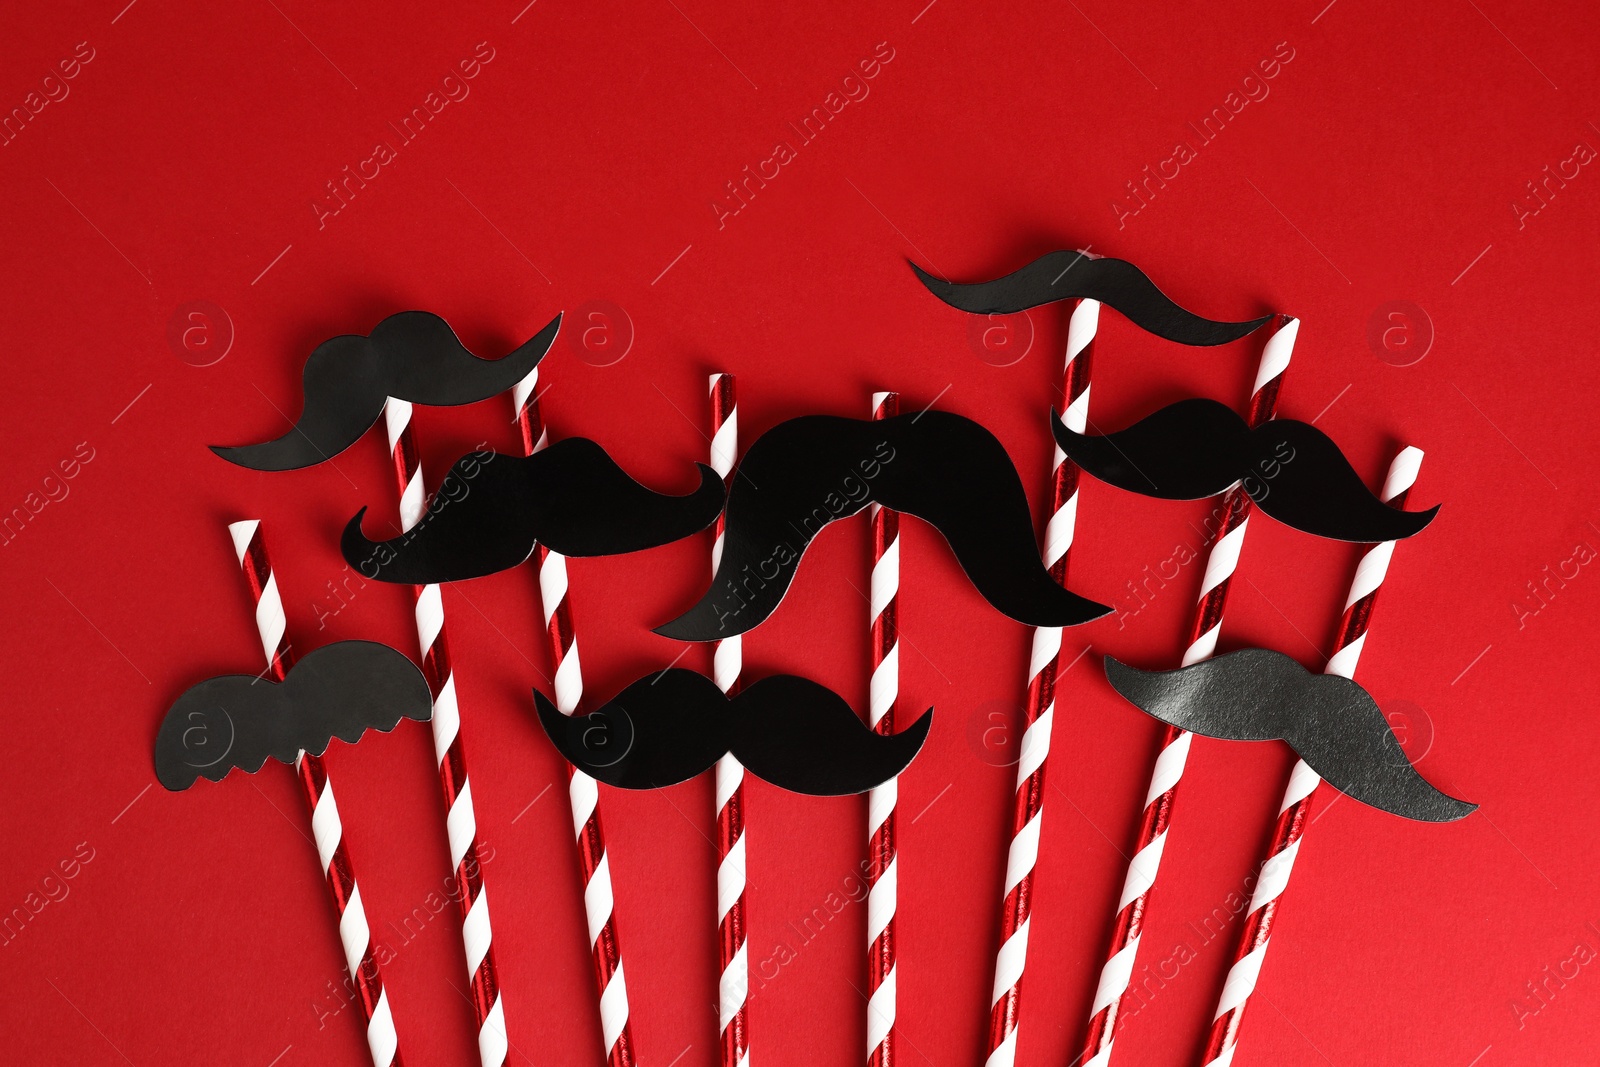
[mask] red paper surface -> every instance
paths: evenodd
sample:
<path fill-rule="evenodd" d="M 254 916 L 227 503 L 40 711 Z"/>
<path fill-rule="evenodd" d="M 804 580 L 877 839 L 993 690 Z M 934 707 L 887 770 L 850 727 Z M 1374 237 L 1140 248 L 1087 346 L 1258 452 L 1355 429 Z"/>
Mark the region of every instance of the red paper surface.
<path fill-rule="evenodd" d="M 993 277 L 1055 247 L 1085 246 L 1140 263 L 1183 304 L 1220 319 L 1287 310 L 1304 321 L 1280 410 L 1329 431 L 1374 483 L 1402 441 L 1428 450 L 1413 506 L 1445 502 L 1434 527 L 1397 550 L 1358 677 L 1408 728 L 1427 775 L 1483 809 L 1454 826 L 1413 825 L 1340 799 L 1308 832 L 1236 1063 L 1543 1064 L 1587 1061 L 1600 1012 L 1600 864 L 1590 827 L 1598 753 L 1588 678 L 1597 632 L 1594 252 L 1600 227 L 1593 16 L 1503 3 L 1031 4 L 1003 12 L 961 0 L 772 10 L 680 0 L 666 4 L 228 5 L 116 0 L 15 13 L 0 45 L 6 345 L 0 489 L 8 726 L 0 909 L 29 913 L 0 943 L 1 1060 L 19 1063 L 364 1063 L 355 1009 L 331 1015 L 343 963 L 300 800 L 286 768 L 171 795 L 153 785 L 150 745 L 164 707 L 201 677 L 257 669 L 260 651 L 224 522 L 263 519 L 297 643 L 376 638 L 414 654 L 409 591 L 351 580 L 335 550 L 339 527 L 363 503 L 387 515 L 395 497 L 379 431 L 322 469 L 272 476 L 226 466 L 203 447 L 276 437 L 297 407 L 300 366 L 315 343 L 411 307 L 442 313 L 478 352 L 500 355 L 565 308 L 570 318 L 543 372 L 553 433 L 591 435 L 653 486 L 685 492 L 706 449 L 707 372 L 737 372 L 744 439 L 805 411 L 866 415 L 872 389 L 979 418 L 1004 440 L 1032 490 L 1044 490 L 1066 310 L 1032 312 L 1032 343 L 997 351 L 914 281 L 907 258 L 962 281 Z M 1021 701 L 1028 635 L 977 598 L 932 530 L 909 522 L 904 533 L 902 692 L 907 709 L 938 706 L 932 741 L 901 784 L 900 1030 L 905 1063 L 981 1062 L 1013 771 L 980 757 Z M 1124 611 L 1067 635 L 1069 672 L 1057 718 L 1018 1062 L 1061 1065 L 1077 1054 L 1158 730 L 1107 688 L 1095 657 L 1175 665 L 1201 569 L 1168 564 L 1209 506 L 1147 501 L 1090 482 L 1083 493 L 1073 587 Z M 533 721 L 528 690 L 549 668 L 526 571 L 445 592 L 514 1063 L 597 1063 L 601 1047 L 561 767 Z M 863 1053 L 864 908 L 839 903 L 864 852 L 864 801 L 799 799 L 752 782 L 748 814 L 752 1048 L 760 1065 L 858 1062 Z M 1242 890 L 1267 836 L 1292 756 L 1279 745 L 1195 744 L 1156 894 L 1118 1063 L 1173 1064 L 1197 1057 L 1231 951 Z M 328 755 L 375 934 L 396 953 L 385 972 L 405 1055 L 414 1065 L 476 1062 L 455 914 L 427 910 L 449 865 L 428 730 L 410 725 Z M 640 1062 L 695 1067 L 717 1062 L 710 779 L 671 790 L 603 797 Z M 629 558 L 573 563 L 573 598 L 590 692 L 602 696 L 683 650 L 649 633 L 704 587 L 708 544 L 698 539 Z M 799 671 L 865 705 L 867 528 L 858 517 L 820 539 L 782 610 L 744 644 L 749 673 Z M 1221 645 L 1266 644 L 1320 665 L 1358 553 L 1255 519 Z M 1151 339 L 1108 311 L 1097 347 L 1092 419 L 1115 427 L 1189 394 L 1244 403 L 1259 342 L 1193 352 Z M 515 446 L 508 401 L 416 415 L 430 478 L 471 445 Z M 795 129 L 819 107 L 828 119 L 809 141 Z"/>

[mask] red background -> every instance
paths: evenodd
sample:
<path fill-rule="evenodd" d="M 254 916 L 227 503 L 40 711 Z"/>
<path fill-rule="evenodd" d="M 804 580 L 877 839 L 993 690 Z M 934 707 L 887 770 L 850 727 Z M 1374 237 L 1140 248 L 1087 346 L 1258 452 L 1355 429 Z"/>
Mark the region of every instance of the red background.
<path fill-rule="evenodd" d="M 1599 145 L 1593 15 L 1494 0 L 1179 5 L 1027 4 L 1004 13 L 964 0 L 757 9 L 692 0 L 637 4 L 231 5 L 112 0 L 9 15 L 0 106 L 19 107 L 81 40 L 94 55 L 0 152 L 6 345 L 0 512 L 50 501 L 2 546 L 9 762 L 0 814 L 0 909 L 61 892 L 0 948 L 0 1004 L 9 1063 L 360 1063 L 366 1054 L 354 1011 L 318 1018 L 342 959 L 292 776 L 280 766 L 174 796 L 152 785 L 151 740 L 166 705 L 201 677 L 257 669 L 260 651 L 224 522 L 263 518 L 298 643 L 376 638 L 415 652 L 407 590 L 367 584 L 339 603 L 336 531 L 360 505 L 394 506 L 380 432 L 320 469 L 269 476 L 226 466 L 203 447 L 275 437 L 298 404 L 298 369 L 314 344 L 412 306 L 442 313 L 477 352 L 498 356 L 561 311 L 609 300 L 631 322 L 632 347 L 609 367 L 623 323 L 587 336 L 574 315 L 544 368 L 553 432 L 593 436 L 647 482 L 683 492 L 705 451 L 706 372 L 738 372 L 745 437 L 812 410 L 865 415 L 872 388 L 981 419 L 1004 440 L 1032 490 L 1044 486 L 1065 312 L 1041 308 L 1026 356 L 998 368 L 967 337 L 971 323 L 916 285 L 907 258 L 961 280 L 994 277 L 1051 248 L 1086 246 L 1141 263 L 1180 302 L 1217 318 L 1290 311 L 1304 321 L 1280 410 L 1331 432 L 1372 482 L 1402 441 L 1428 450 L 1414 503 L 1446 505 L 1434 527 L 1398 549 L 1358 677 L 1408 728 L 1425 773 L 1483 810 L 1453 826 L 1409 824 L 1344 799 L 1314 825 L 1300 857 L 1237 1063 L 1552 1064 L 1592 1059 L 1600 978 L 1564 962 L 1600 946 L 1591 692 L 1600 579 L 1566 561 L 1597 548 L 1593 250 L 1600 233 L 1600 179 L 1585 168 L 1521 218 L 1511 204 L 1580 144 Z M 939 708 L 931 744 L 902 782 L 900 1031 L 906 1063 L 980 1063 L 1012 776 L 970 740 L 1020 703 L 1028 635 L 981 603 L 931 529 L 907 523 L 902 604 L 904 705 Z M 531 720 L 528 690 L 549 668 L 525 571 L 446 592 L 515 1063 L 596 1063 L 600 1048 L 561 766 Z M 1110 692 L 1094 663 L 1102 652 L 1156 667 L 1177 661 L 1200 572 L 1188 566 L 1142 609 L 1067 633 L 1067 655 L 1093 648 L 1068 676 L 1056 729 L 1019 1062 L 1060 1065 L 1076 1054 L 1158 729 Z M 863 853 L 863 801 L 798 799 L 753 783 L 749 800 L 751 956 L 754 1057 L 766 1065 L 860 1062 L 865 909 L 853 904 L 803 944 L 792 927 L 842 887 Z M 411 725 L 329 754 L 372 923 L 399 953 L 386 972 L 403 1048 L 412 1064 L 474 1062 L 460 942 L 450 913 L 404 943 L 391 931 L 448 873 L 428 731 Z M 1254 870 L 1292 757 L 1282 746 L 1196 743 L 1141 955 L 1153 967 L 1185 943 L 1196 955 L 1127 1023 L 1118 1063 L 1179 1063 L 1196 1057 L 1233 944 L 1203 925 Z M 651 1067 L 716 1063 L 710 778 L 656 794 L 604 793 L 636 1042 Z M 573 594 L 591 694 L 604 695 L 682 650 L 647 631 L 694 600 L 705 579 L 707 545 L 701 538 L 635 557 L 574 563 Z M 745 642 L 749 673 L 804 672 L 866 706 L 866 523 L 858 517 L 820 540 L 782 611 Z M 1221 644 L 1273 646 L 1320 666 L 1357 553 L 1256 520 Z M 1108 312 L 1099 338 L 1092 418 L 1115 427 L 1188 394 L 1244 403 L 1259 342 L 1193 352 L 1149 338 Z M 1131 609 L 1125 584 L 1169 557 L 1209 505 L 1160 503 L 1086 485 L 1073 587 Z M 882 42 L 894 51 L 868 88 L 721 228 L 711 204 Z M 1284 41 L 1294 58 L 1136 214 L 1111 206 L 1252 71 Z M 417 415 L 429 478 L 478 441 L 514 446 L 507 401 Z M 390 130 L 482 41 L 494 56 L 412 144 Z M 399 155 L 320 227 L 314 202 L 382 139 Z M 1385 344 L 1368 341 L 1375 311 L 1394 299 L 1419 305 Z M 193 300 L 218 307 L 187 340 L 168 329 Z M 83 442 L 94 454 L 70 481 L 44 480 Z M 78 848 L 93 854 L 70 881 L 44 880 Z"/>

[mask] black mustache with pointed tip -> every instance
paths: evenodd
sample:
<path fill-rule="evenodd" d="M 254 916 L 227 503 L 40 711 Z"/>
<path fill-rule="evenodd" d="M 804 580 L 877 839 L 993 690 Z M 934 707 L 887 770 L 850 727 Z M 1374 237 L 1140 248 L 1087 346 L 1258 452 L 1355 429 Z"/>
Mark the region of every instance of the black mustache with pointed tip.
<path fill-rule="evenodd" d="M 367 335 L 342 335 L 319 344 L 306 361 L 303 376 L 304 408 L 294 427 L 280 438 L 255 445 L 211 447 L 216 454 L 233 464 L 265 472 L 307 468 L 332 458 L 356 442 L 379 418 L 389 397 L 431 406 L 457 406 L 481 401 L 512 388 L 538 365 L 555 339 L 562 318 L 558 315 L 531 339 L 501 359 L 485 360 L 471 354 L 443 318 L 425 311 L 407 311 L 385 318 Z"/>
<path fill-rule="evenodd" d="M 1052 580 L 1040 560 L 1025 490 L 1004 446 L 982 425 L 956 414 L 928 411 L 875 420 L 816 415 L 790 419 L 766 432 L 752 444 L 735 472 L 727 502 L 723 554 L 711 587 L 691 609 L 654 632 L 681 641 L 712 641 L 747 632 L 768 618 L 781 602 L 811 541 L 829 523 L 859 512 L 871 502 L 923 519 L 941 532 L 976 590 L 994 607 L 1017 621 L 1036 626 L 1069 626 L 1088 622 L 1112 610 L 1068 591 Z"/>
<path fill-rule="evenodd" d="M 753 775 L 790 792 L 816 796 L 837 796 L 865 792 L 904 772 L 920 750 L 931 727 L 931 708 L 905 731 L 881 736 L 867 727 L 843 699 L 824 686 L 794 675 L 775 675 L 756 681 L 729 698 L 709 679 L 691 669 L 671 668 L 636 680 L 603 706 L 585 715 L 564 716 L 538 689 L 533 692 L 541 724 L 558 751 L 574 766 L 605 784 L 631 789 L 654 789 L 684 782 L 713 767 L 723 754 L 732 753 Z"/>
<path fill-rule="evenodd" d="M 1240 741 L 1284 740 L 1324 780 L 1355 800 L 1408 819 L 1443 823 L 1464 818 L 1478 807 L 1440 792 L 1415 770 L 1374 699 L 1357 682 L 1340 676 L 1311 674 L 1290 657 L 1267 649 L 1245 649 L 1171 671 L 1142 671 L 1106 656 L 1105 669 L 1112 686 L 1131 703 L 1163 723 L 1208 737 Z"/>
<path fill-rule="evenodd" d="M 1253 430 L 1232 408 L 1211 399 L 1190 399 L 1171 404 L 1119 432 L 1098 436 L 1073 433 L 1052 411 L 1054 437 L 1064 453 L 1086 473 L 1117 488 L 1161 499 L 1190 500 L 1217 495 L 1239 482 L 1262 512 L 1294 528 L 1321 537 L 1350 542 L 1380 542 L 1408 538 L 1430 525 L 1439 507 L 1413 513 L 1387 505 L 1371 492 L 1330 437 L 1308 423 L 1276 418 Z"/>
<path fill-rule="evenodd" d="M 427 722 L 432 716 L 432 695 L 422 673 L 412 661 L 391 647 L 370 641 L 341 641 L 315 649 L 298 662 L 281 684 L 252 675 L 217 676 L 191 687 L 170 707 L 157 734 L 154 751 L 157 779 L 167 790 L 184 791 L 200 778 L 220 782 L 234 767 L 251 774 L 261 768 L 269 757 L 290 765 L 301 751 L 320 756 L 334 737 L 354 744 L 369 728 L 387 733 L 403 718 Z"/>
<path fill-rule="evenodd" d="M 943 281 L 910 264 L 920 280 L 937 298 L 958 309 L 977 314 L 1010 314 L 1064 299 L 1092 299 L 1118 311 L 1137 326 L 1161 338 L 1192 346 L 1217 346 L 1241 338 L 1266 324 L 1272 316 L 1241 322 L 1213 321 L 1193 314 L 1170 299 L 1141 270 L 1129 262 L 1112 258 L 1094 258 L 1081 251 L 1061 250 L 1043 256 L 1009 275 L 986 282 L 959 284 Z"/>
<path fill-rule="evenodd" d="M 697 463 L 702 483 L 688 496 L 658 494 L 632 479 L 594 440 L 567 438 L 525 458 L 489 451 L 471 452 L 456 461 L 418 523 L 408 532 L 390 541 L 368 541 L 361 529 L 364 508 L 347 524 L 340 544 L 345 560 L 367 578 L 402 584 L 429 584 L 470 579 L 508 570 L 529 558 L 537 542 L 562 555 L 581 557 L 625 554 L 674 542 L 708 527 L 723 508 L 724 483 L 712 468 Z"/>

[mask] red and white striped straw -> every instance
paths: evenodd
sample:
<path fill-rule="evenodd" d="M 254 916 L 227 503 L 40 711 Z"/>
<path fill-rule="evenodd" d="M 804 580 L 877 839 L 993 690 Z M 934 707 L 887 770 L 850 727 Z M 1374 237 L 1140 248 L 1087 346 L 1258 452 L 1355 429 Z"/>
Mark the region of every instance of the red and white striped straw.
<path fill-rule="evenodd" d="M 867 1067 L 893 1067 L 896 1058 L 897 976 L 896 924 L 898 872 L 896 830 L 897 778 L 893 778 L 868 792 L 868 936 Z M 871 673 L 869 703 L 869 725 L 880 735 L 894 734 L 899 681 L 898 606 L 900 545 L 898 514 L 873 502 L 870 507 L 873 564 L 870 577 Z M 883 419 L 899 415 L 898 393 L 878 392 L 872 395 L 872 418 Z"/>
<path fill-rule="evenodd" d="M 583 880 L 586 915 L 599 997 L 599 1008 L 608 1067 L 632 1067 L 635 1062 L 622 957 L 614 913 L 614 895 L 602 825 L 597 781 L 569 764 L 569 797 Z M 536 549 L 541 602 L 554 670 L 553 683 L 556 708 L 571 716 L 581 704 L 583 685 L 578 647 L 572 619 L 565 557 L 540 545 Z M 530 455 L 548 446 L 548 435 L 539 410 L 537 393 L 537 368 L 511 390 L 525 454 Z"/>
<path fill-rule="evenodd" d="M 719 1018 L 722 1067 L 747 1067 L 749 1062 L 747 929 L 745 919 L 746 868 L 744 767 L 732 753 L 722 755 L 714 769 L 718 864 L 716 878 L 719 960 Z M 711 420 L 710 465 L 728 484 L 736 461 L 738 445 L 738 419 L 735 378 L 732 374 L 716 373 L 709 377 Z M 737 634 L 714 644 L 713 671 L 715 682 L 726 695 L 737 689 L 742 668 L 742 637 Z M 721 561 L 725 531 L 724 517 L 720 513 L 715 522 L 711 562 L 713 576 Z"/>
<path fill-rule="evenodd" d="M 1042 823 L 1045 777 L 1052 725 L 1062 634 L 1060 627 L 1037 627 L 1033 633 L 1024 728 L 1017 766 L 1011 840 L 1006 867 L 999 945 L 991 1000 L 987 1066 L 1010 1067 L 1015 1062 L 1022 986 L 1030 925 L 1033 880 Z M 1070 317 L 1063 375 L 1064 423 L 1077 432 L 1086 432 L 1093 347 L 1100 307 L 1095 300 L 1079 300 Z M 1051 481 L 1051 514 L 1046 526 L 1043 559 L 1053 579 L 1064 586 L 1075 529 L 1079 480 L 1079 470 L 1057 446 L 1054 451 Z"/>
<path fill-rule="evenodd" d="M 509 1046 L 492 941 L 489 907 L 482 876 L 483 861 L 460 727 L 460 715 L 449 650 L 441 591 L 439 585 L 416 586 L 415 617 L 424 674 L 433 695 L 432 731 L 446 810 L 447 836 L 462 914 L 462 932 L 472 1003 L 478 1028 L 478 1045 L 482 1067 L 502 1067 L 508 1062 Z M 419 454 L 411 424 L 413 405 L 392 397 L 386 403 L 386 427 L 399 493 L 399 515 L 402 531 L 408 531 L 420 520 L 426 504 Z"/>
<path fill-rule="evenodd" d="M 1313 794 L 1322 779 L 1302 760 L 1297 760 L 1290 776 L 1266 859 L 1262 863 L 1235 955 L 1214 1017 L 1202 1063 L 1226 1067 L 1233 1059 L 1248 1000 L 1255 988 L 1266 955 L 1279 902 L 1288 884 L 1303 835 L 1307 829 Z M 1325 674 L 1353 678 L 1380 588 L 1387 571 L 1395 543 L 1391 541 L 1368 546 L 1359 563 L 1347 598 L 1333 653 L 1326 664 Z M 1400 451 L 1391 463 L 1381 495 L 1388 504 L 1402 508 L 1419 472 L 1423 451 L 1409 445 Z"/>
<path fill-rule="evenodd" d="M 1110 1061 L 1118 1015 L 1132 977 L 1151 890 L 1157 878 L 1178 785 L 1183 773 L 1192 738 L 1188 732 L 1166 727 L 1153 769 L 1134 854 L 1128 869 L 1119 902 L 1107 961 L 1103 967 L 1091 1010 L 1091 1018 L 1080 1061 L 1084 1067 L 1105 1067 Z M 1242 486 L 1235 486 L 1223 497 L 1221 526 L 1209 553 L 1187 648 L 1182 661 L 1184 667 L 1208 658 L 1214 653 L 1232 580 L 1238 564 L 1252 505 Z M 1280 315 L 1276 330 L 1265 344 L 1251 396 L 1247 422 L 1254 429 L 1274 417 L 1283 374 L 1288 367 L 1299 326 L 1299 320 Z"/>
<path fill-rule="evenodd" d="M 401 1067 L 397 1033 L 370 936 L 370 929 L 352 863 L 342 837 L 342 825 L 332 786 L 321 758 L 301 751 L 294 764 L 310 814 L 314 839 L 335 907 L 347 966 L 365 1017 L 367 1043 L 375 1067 Z M 244 520 L 227 526 L 254 603 L 255 617 L 271 680 L 282 683 L 294 661 L 286 636 L 286 618 L 278 586 L 267 555 L 258 520 Z"/>

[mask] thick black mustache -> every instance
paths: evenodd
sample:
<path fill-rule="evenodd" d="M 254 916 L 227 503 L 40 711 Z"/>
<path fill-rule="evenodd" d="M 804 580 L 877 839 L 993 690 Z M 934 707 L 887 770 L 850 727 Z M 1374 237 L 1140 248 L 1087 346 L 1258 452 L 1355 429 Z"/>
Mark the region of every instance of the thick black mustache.
<path fill-rule="evenodd" d="M 1263 649 L 1245 649 L 1172 671 L 1141 671 L 1106 656 L 1105 667 L 1112 686 L 1134 705 L 1160 721 L 1203 736 L 1238 741 L 1283 740 L 1325 780 L 1353 799 L 1406 818 L 1431 822 L 1457 821 L 1478 807 L 1440 792 L 1415 770 L 1374 699 L 1358 683 L 1340 676 L 1311 674 L 1285 654 Z"/>
<path fill-rule="evenodd" d="M 478 402 L 510 389 L 537 366 L 555 339 L 561 320 L 560 314 L 530 340 L 501 359 L 484 360 L 469 353 L 443 318 L 425 311 L 407 311 L 386 318 L 367 335 L 342 335 L 319 344 L 307 360 L 303 377 L 304 408 L 293 429 L 276 440 L 245 446 L 211 446 L 216 454 L 237 465 L 267 472 L 306 468 L 330 459 L 356 442 L 380 417 L 388 396 L 429 406 L 454 406 Z"/>
<path fill-rule="evenodd" d="M 1101 436 L 1075 434 L 1052 412 L 1054 436 L 1064 453 L 1086 473 L 1118 488 L 1156 498 L 1190 500 L 1216 495 L 1239 481 L 1261 511 L 1296 529 L 1322 537 L 1351 542 L 1377 542 L 1403 539 L 1419 532 L 1431 522 L 1439 507 L 1412 513 L 1387 505 L 1370 491 L 1330 437 L 1308 423 L 1276 418 L 1253 430 L 1232 408 L 1211 399 L 1190 399 L 1171 404 L 1119 432 Z"/>
<path fill-rule="evenodd" d="M 1212 321 L 1193 314 L 1171 300 L 1141 270 L 1129 262 L 1112 258 L 1094 258 L 1083 252 L 1062 249 L 1043 256 L 1009 275 L 986 282 L 959 285 L 941 280 L 911 264 L 919 279 L 938 298 L 957 309 L 980 314 L 1009 314 L 1069 298 L 1089 298 L 1115 309 L 1148 333 L 1190 346 L 1216 346 L 1241 338 L 1270 321 L 1271 315 L 1246 322 Z"/>
<path fill-rule="evenodd" d="M 429 584 L 481 577 L 513 567 L 530 557 L 537 541 L 553 551 L 576 557 L 624 554 L 677 541 L 710 526 L 723 506 L 724 484 L 712 468 L 698 463 L 701 485 L 689 496 L 660 495 L 634 480 L 615 463 L 598 443 L 584 438 L 566 438 L 531 456 L 521 457 L 487 451 L 469 453 L 456 461 L 418 523 L 408 532 L 390 541 L 370 542 L 360 530 L 365 508 L 348 523 L 340 543 L 345 560 L 366 577 L 401 584 Z"/>
<path fill-rule="evenodd" d="M 942 533 L 974 587 L 1000 612 L 1035 627 L 1083 624 L 1111 611 L 1054 583 L 1042 565 L 1023 484 L 1002 444 L 980 424 L 956 414 L 927 411 L 877 421 L 818 415 L 795 418 L 770 429 L 751 445 L 736 471 L 727 501 L 723 555 L 710 589 L 691 609 L 654 632 L 681 641 L 710 641 L 743 633 L 762 623 L 779 605 L 810 542 L 829 522 L 855 514 L 873 501 L 927 521 Z"/>
<path fill-rule="evenodd" d="M 246 674 L 214 677 L 189 688 L 167 711 L 153 748 L 158 781 L 170 791 L 185 790 L 201 777 L 220 782 L 233 767 L 253 774 L 271 757 L 291 764 L 301 750 L 320 756 L 333 737 L 355 743 L 368 729 L 390 732 L 402 718 L 427 721 L 432 715 L 432 695 L 419 669 L 403 654 L 385 645 L 367 641 L 340 641 L 314 650 L 293 667 L 282 684 Z"/>
<path fill-rule="evenodd" d="M 908 728 L 894 735 L 879 735 L 867 727 L 844 700 L 823 685 L 792 675 L 765 677 L 728 698 L 709 678 L 688 669 L 671 668 L 636 680 L 604 706 L 585 715 L 564 716 L 541 692 L 533 691 L 540 720 L 553 745 L 574 766 L 602 782 L 627 789 L 653 789 L 685 782 L 714 766 L 724 753 L 732 753 L 751 773 L 780 788 L 807 795 L 834 796 L 866 792 L 904 771 L 921 749 L 931 726 L 932 708 Z"/>

